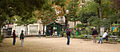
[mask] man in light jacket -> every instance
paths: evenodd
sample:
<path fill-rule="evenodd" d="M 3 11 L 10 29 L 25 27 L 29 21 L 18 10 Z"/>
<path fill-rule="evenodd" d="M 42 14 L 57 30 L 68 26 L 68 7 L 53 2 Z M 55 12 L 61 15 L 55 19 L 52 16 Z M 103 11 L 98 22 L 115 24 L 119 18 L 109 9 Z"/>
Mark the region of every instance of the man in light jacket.
<path fill-rule="evenodd" d="M 108 34 L 107 33 L 105 30 L 104 33 L 102 37 L 100 38 L 98 43 L 101 43 L 99 42 L 103 43 L 103 39 L 106 39 Z"/>

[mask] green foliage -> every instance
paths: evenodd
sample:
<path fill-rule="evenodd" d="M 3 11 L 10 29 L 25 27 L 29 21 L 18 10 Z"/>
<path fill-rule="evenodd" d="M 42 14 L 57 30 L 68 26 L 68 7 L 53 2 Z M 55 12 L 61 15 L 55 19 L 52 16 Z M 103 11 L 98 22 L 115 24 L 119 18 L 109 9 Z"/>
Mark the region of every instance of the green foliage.
<path fill-rule="evenodd" d="M 88 21 L 89 23 L 90 21 L 90 25 L 97 26 L 99 26 L 101 23 L 100 17 L 99 19 L 97 16 L 93 16 L 89 18 Z"/>
<path fill-rule="evenodd" d="M 79 38 L 84 39 L 85 37 L 84 36 L 86 35 L 83 34 L 79 36 L 81 37 Z"/>
<path fill-rule="evenodd" d="M 118 14 L 110 15 L 109 18 L 110 23 L 114 23 L 117 22 L 115 21 L 120 22 L 120 13 L 116 13 Z"/>
<path fill-rule="evenodd" d="M 1 35 L 0 35 L 0 42 L 1 44 L 3 40 L 3 36 Z"/>
<path fill-rule="evenodd" d="M 31 19 L 33 11 L 37 10 L 41 10 L 46 2 L 48 2 L 48 0 L 0 0 L 0 21 L 2 21 L 3 23 L 0 22 L 2 27 L 4 24 L 12 23 L 14 21 L 13 16 L 20 16 L 20 19 L 21 17 L 23 21 L 29 21 L 26 19 Z"/>
<path fill-rule="evenodd" d="M 15 20 L 15 23 L 19 25 L 27 25 L 35 23 L 38 21 L 38 17 L 37 19 L 36 15 L 32 14 L 31 18 L 25 19 L 27 16 L 27 15 L 23 17 L 19 16 L 14 16 Z"/>
<path fill-rule="evenodd" d="M 53 5 L 55 2 L 55 4 L 61 6 L 62 7 L 66 6 L 65 5 L 66 0 L 52 0 Z"/>
<path fill-rule="evenodd" d="M 120 42 L 120 39 L 118 39 L 117 42 Z"/>
<path fill-rule="evenodd" d="M 96 2 L 93 2 L 93 1 L 88 1 L 88 2 L 86 2 L 84 5 L 82 5 L 82 7 L 80 8 L 80 11 L 78 13 L 79 18 L 82 23 L 87 23 L 88 21 L 90 24 L 94 26 L 102 25 L 102 26 L 105 26 L 105 25 L 107 26 L 109 24 L 111 23 L 108 21 L 108 19 L 104 19 L 103 21 L 102 19 L 98 18 L 99 17 L 99 11 L 98 12 L 99 4 L 98 4 L 98 1 L 96 0 Z M 103 16 L 103 18 L 109 18 L 110 15 L 114 14 L 115 15 L 114 13 L 115 13 L 115 12 L 113 8 L 110 7 L 114 4 L 110 1 L 109 0 L 101 0 L 101 3 L 103 3 L 101 4 L 102 5 L 102 16 Z M 104 24 L 105 21 L 105 24 Z M 97 3 L 96 2 L 97 2 Z M 107 22 L 107 23 L 106 23 Z"/>
<path fill-rule="evenodd" d="M 40 18 L 42 22 L 43 25 L 45 25 L 54 21 L 57 19 L 55 11 L 53 9 L 52 11 L 46 10 L 47 11 L 43 11 L 43 12 L 40 16 Z"/>
<path fill-rule="evenodd" d="M 104 0 L 100 1 L 102 2 L 102 11 L 103 15 L 102 13 L 103 17 L 104 18 L 108 18 L 108 16 L 114 14 L 115 12 L 113 8 L 110 6 L 113 6 L 113 3 L 109 0 Z"/>
<path fill-rule="evenodd" d="M 24 0 L 26 1 L 22 0 L 1 0 L 0 3 L 1 8 L 0 6 L 1 10 L 2 8 L 2 12 L 6 12 L 9 16 L 12 15 L 12 16 L 16 14 L 21 15 L 23 15 L 25 11 L 26 12 L 32 13 L 32 11 L 34 11 L 36 9 L 41 9 L 47 0 Z"/>
<path fill-rule="evenodd" d="M 69 10 L 69 14 L 65 15 L 69 18 L 66 18 L 70 21 L 78 21 L 77 10 L 78 12 L 79 7 L 78 7 L 80 3 L 79 0 L 71 0 L 70 3 L 67 8 Z"/>
<path fill-rule="evenodd" d="M 88 21 L 87 20 L 92 16 L 96 16 L 97 15 L 96 11 L 97 12 L 98 3 L 97 5 L 95 2 L 90 1 L 88 2 L 87 2 L 83 5 L 82 5 L 80 9 L 77 13 L 78 17 L 79 15 L 79 20 L 83 23 L 87 23 Z"/>
<path fill-rule="evenodd" d="M 48 10 L 52 11 L 54 9 L 52 8 L 53 6 L 52 7 L 53 3 L 49 0 L 46 0 L 46 2 L 43 6 L 42 11 Z"/>
<path fill-rule="evenodd" d="M 77 24 L 77 27 L 86 27 L 86 25 L 84 24 Z"/>
<path fill-rule="evenodd" d="M 103 18 L 100 22 L 100 26 L 103 26 L 108 29 L 111 27 L 109 26 L 116 22 L 120 22 L 120 16 L 118 12 L 117 14 L 113 14 L 108 16 L 108 18 Z"/>

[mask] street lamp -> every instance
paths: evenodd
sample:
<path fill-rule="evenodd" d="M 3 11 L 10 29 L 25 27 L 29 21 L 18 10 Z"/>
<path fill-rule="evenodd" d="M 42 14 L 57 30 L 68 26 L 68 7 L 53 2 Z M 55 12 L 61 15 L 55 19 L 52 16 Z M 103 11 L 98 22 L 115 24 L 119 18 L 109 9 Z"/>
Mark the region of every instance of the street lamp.
<path fill-rule="evenodd" d="M 66 10 L 66 13 L 68 17 L 69 11 L 70 10 Z M 67 29 L 68 25 L 67 23 L 66 26 Z M 67 22 L 68 24 L 68 20 Z"/>
<path fill-rule="evenodd" d="M 69 14 L 69 10 L 66 10 L 66 14 Z"/>

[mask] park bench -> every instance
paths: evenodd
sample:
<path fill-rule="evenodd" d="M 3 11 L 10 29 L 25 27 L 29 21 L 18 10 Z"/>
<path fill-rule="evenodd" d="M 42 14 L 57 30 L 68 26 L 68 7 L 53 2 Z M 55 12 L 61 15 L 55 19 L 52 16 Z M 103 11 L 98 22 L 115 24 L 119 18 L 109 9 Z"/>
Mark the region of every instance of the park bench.
<path fill-rule="evenodd" d="M 109 42 L 112 43 L 117 43 L 116 40 L 118 40 L 118 36 L 114 36 L 112 35 L 110 36 L 109 37 Z"/>
<path fill-rule="evenodd" d="M 108 38 L 113 39 L 111 40 L 115 41 L 119 38 L 117 36 L 113 36 L 113 35 Z"/>

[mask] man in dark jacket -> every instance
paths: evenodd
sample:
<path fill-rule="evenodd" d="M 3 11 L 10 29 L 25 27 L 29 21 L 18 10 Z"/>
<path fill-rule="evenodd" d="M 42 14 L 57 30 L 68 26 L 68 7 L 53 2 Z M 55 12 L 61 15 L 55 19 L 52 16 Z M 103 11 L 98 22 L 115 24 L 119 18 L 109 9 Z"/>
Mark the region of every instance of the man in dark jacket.
<path fill-rule="evenodd" d="M 92 34 L 93 38 L 93 43 L 96 43 L 97 42 L 96 38 L 98 35 L 98 33 L 96 29 L 95 28 L 91 29 L 93 30 Z"/>
<path fill-rule="evenodd" d="M 16 41 L 16 37 L 15 30 L 13 30 L 13 45 L 15 45 Z"/>
<path fill-rule="evenodd" d="M 70 30 L 68 29 L 66 30 L 67 38 L 67 45 L 71 44 L 70 43 Z"/>
<path fill-rule="evenodd" d="M 24 34 L 22 29 L 20 36 L 21 44 L 21 46 L 24 46 Z"/>

